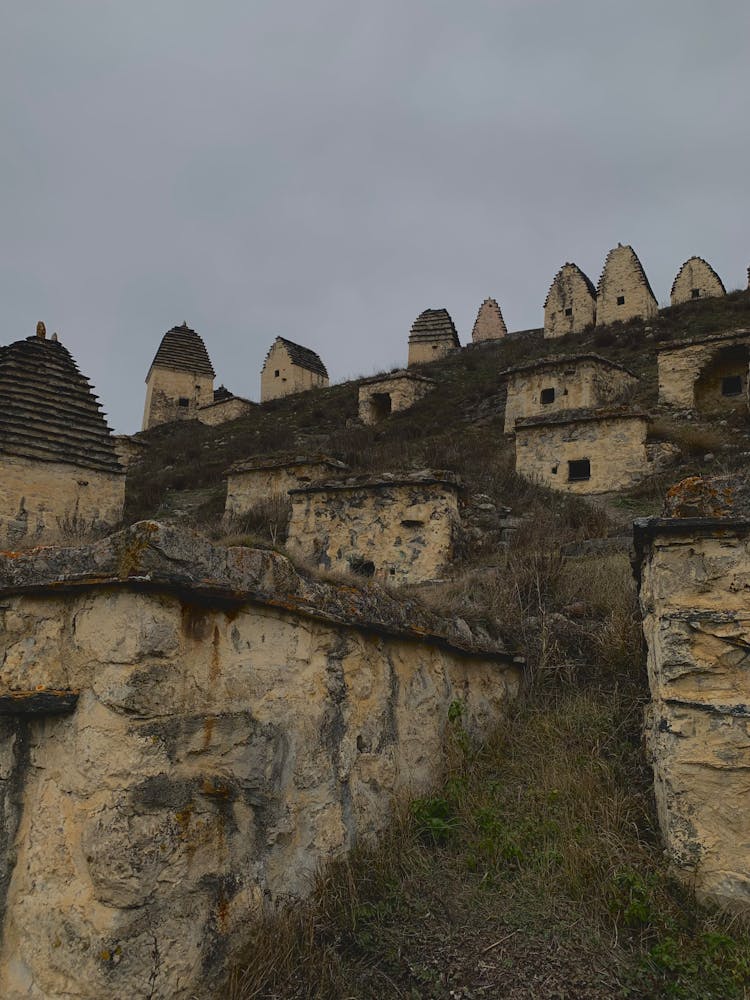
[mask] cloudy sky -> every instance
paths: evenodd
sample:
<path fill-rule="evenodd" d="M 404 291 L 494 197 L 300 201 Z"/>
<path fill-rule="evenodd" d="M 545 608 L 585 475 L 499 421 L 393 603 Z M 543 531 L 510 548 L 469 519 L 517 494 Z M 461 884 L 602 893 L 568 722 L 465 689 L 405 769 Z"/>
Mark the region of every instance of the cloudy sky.
<path fill-rule="evenodd" d="M 749 3 L 745 0 L 230 0 L 4 0 L 0 46 L 0 241 L 1 343 L 29 336 L 40 318 L 65 342 L 94 384 L 118 432 L 140 428 L 146 372 L 163 332 L 185 320 L 204 336 L 219 379 L 234 391 L 257 399 L 262 358 L 276 334 L 318 349 L 334 381 L 404 362 L 409 326 L 422 308 L 447 307 L 466 342 L 482 298 L 497 297 L 510 330 L 540 326 L 547 286 L 564 260 L 575 260 L 596 282 L 607 250 L 620 241 L 635 247 L 662 303 L 679 264 L 695 252 L 712 262 L 729 288 L 744 287 L 750 255 Z"/>

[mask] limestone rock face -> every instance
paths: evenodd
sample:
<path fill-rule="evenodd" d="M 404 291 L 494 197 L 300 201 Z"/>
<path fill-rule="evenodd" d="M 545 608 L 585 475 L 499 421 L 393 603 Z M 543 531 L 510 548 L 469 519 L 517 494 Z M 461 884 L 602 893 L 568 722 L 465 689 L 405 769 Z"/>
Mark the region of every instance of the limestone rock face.
<path fill-rule="evenodd" d="M 544 338 L 560 337 L 570 333 L 578 333 L 595 323 L 596 315 L 596 290 L 592 282 L 576 264 L 568 262 L 559 271 L 553 281 L 544 304 Z"/>
<path fill-rule="evenodd" d="M 492 298 L 486 298 L 479 309 L 472 332 L 472 343 L 479 343 L 484 341 L 501 339 L 507 335 L 507 328 L 497 301 Z"/>
<path fill-rule="evenodd" d="M 750 768 L 748 654 L 750 646 L 750 613 L 746 599 L 750 582 L 750 522 L 745 520 L 692 518 L 636 521 L 636 544 L 640 577 L 640 599 L 648 648 L 648 671 L 652 700 L 647 720 L 646 733 L 653 765 L 659 818 L 666 845 L 678 873 L 697 888 L 699 895 L 729 906 L 750 907 L 750 810 L 747 803 L 747 773 Z"/>
<path fill-rule="evenodd" d="M 248 923 L 268 900 L 305 895 L 318 865 L 381 829 L 397 796 L 425 788 L 435 777 L 450 704 L 460 702 L 466 727 L 478 735 L 501 718 L 504 703 L 519 688 L 519 667 L 505 650 L 371 587 L 364 591 L 303 580 L 279 554 L 246 549 L 222 550 L 197 537 L 148 522 L 92 546 L 66 550 L 39 549 L 20 557 L 0 556 L 0 727 L 0 896 L 2 923 L 0 994 L 7 1000 L 154 996 L 179 1000 L 214 998 Z"/>
<path fill-rule="evenodd" d="M 683 264 L 675 278 L 671 290 L 671 302 L 673 306 L 684 302 L 711 297 L 725 296 L 726 291 L 722 281 L 714 270 L 703 258 L 695 256 L 689 259 Z"/>
<path fill-rule="evenodd" d="M 658 304 L 639 259 L 631 246 L 621 244 L 609 252 L 599 282 L 597 293 L 597 303 L 596 326 L 607 325 L 616 321 L 626 321 L 633 318 L 650 318 L 658 313 Z"/>

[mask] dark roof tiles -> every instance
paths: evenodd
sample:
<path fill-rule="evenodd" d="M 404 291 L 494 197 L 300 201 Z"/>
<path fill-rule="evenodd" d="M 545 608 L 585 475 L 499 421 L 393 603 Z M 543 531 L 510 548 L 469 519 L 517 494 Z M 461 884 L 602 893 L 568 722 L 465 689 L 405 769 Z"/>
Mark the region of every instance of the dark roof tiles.
<path fill-rule="evenodd" d="M 152 367 L 168 368 L 173 370 L 193 373 L 214 378 L 215 373 L 204 343 L 200 335 L 183 323 L 181 326 L 172 328 L 163 337 L 152 363 Z"/>
<path fill-rule="evenodd" d="M 73 358 L 61 343 L 38 336 L 33 336 L 0 348 L 0 453 L 44 461 L 65 463 L 106 472 L 121 472 L 111 432 L 89 382 L 79 371 Z"/>
<path fill-rule="evenodd" d="M 269 351 L 266 357 L 266 363 L 271 351 L 276 344 L 281 343 L 286 349 L 292 363 L 314 373 L 322 376 L 327 379 L 329 376 L 326 368 L 318 354 L 312 350 L 282 337 L 277 337 Z"/>
<path fill-rule="evenodd" d="M 457 331 L 450 315 L 445 308 L 439 309 L 428 309 L 422 312 L 413 323 L 409 338 L 410 342 L 423 341 L 429 341 L 449 339 L 455 347 L 460 347 Z"/>

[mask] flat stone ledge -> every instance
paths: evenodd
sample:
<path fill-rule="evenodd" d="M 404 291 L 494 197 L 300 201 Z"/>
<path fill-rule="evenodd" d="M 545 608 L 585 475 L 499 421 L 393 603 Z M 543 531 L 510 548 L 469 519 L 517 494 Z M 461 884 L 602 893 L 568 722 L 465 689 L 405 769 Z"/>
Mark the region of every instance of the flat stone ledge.
<path fill-rule="evenodd" d="M 30 691 L 17 690 L 6 692 L 0 692 L 0 716 L 33 717 L 69 714 L 75 710 L 78 700 L 79 692 L 70 690 L 57 690 L 38 689 Z"/>
<path fill-rule="evenodd" d="M 170 592 L 193 599 L 217 601 L 236 606 L 252 602 L 327 622 L 452 648 L 463 654 L 497 660 L 499 665 L 523 662 L 514 651 L 498 641 L 471 632 L 409 600 L 399 599 L 377 585 L 359 586 L 318 581 L 302 576 L 285 556 L 273 551 L 245 547 L 221 548 L 195 532 L 151 521 L 142 521 L 101 541 L 75 548 L 41 547 L 22 552 L 0 552 L 0 596 L 27 594 L 48 594 L 85 588 L 126 587 Z"/>
<path fill-rule="evenodd" d="M 363 475 L 331 480 L 321 480 L 289 490 L 289 494 L 306 494 L 320 492 L 388 488 L 395 486 L 410 486 L 443 485 L 457 491 L 463 489 L 463 482 L 455 473 L 445 470 L 424 470 L 411 473 L 386 473 L 375 476 L 371 475 Z"/>

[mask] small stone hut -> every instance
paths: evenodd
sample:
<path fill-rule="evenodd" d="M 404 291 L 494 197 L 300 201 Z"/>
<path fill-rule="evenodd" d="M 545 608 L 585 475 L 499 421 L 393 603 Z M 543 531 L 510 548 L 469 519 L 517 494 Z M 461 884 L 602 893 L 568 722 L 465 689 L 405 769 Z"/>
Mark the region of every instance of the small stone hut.
<path fill-rule="evenodd" d="M 263 501 L 284 498 L 290 489 L 306 485 L 314 480 L 345 473 L 349 470 L 346 464 L 326 455 L 316 455 L 259 456 L 234 464 L 227 474 L 227 494 L 225 508 L 225 518 L 239 517 L 246 514 Z"/>
<path fill-rule="evenodd" d="M 507 335 L 507 328 L 498 303 L 494 298 L 486 298 L 479 308 L 472 332 L 472 340 L 473 344 L 502 339 Z"/>
<path fill-rule="evenodd" d="M 607 256 L 597 289 L 596 326 L 600 326 L 636 318 L 648 319 L 658 314 L 658 304 L 639 258 L 631 246 L 619 244 Z"/>
<path fill-rule="evenodd" d="M 544 303 L 544 338 L 552 338 L 581 332 L 586 328 L 594 325 L 596 320 L 596 289 L 591 280 L 575 263 L 567 262 L 557 273 L 551 285 Z"/>
<path fill-rule="evenodd" d="M 412 474 L 355 477 L 334 481 L 313 483 L 307 487 L 290 490 L 292 510 L 286 547 L 291 553 L 326 569 L 351 571 L 360 575 L 395 584 L 417 583 L 439 578 L 453 557 L 460 529 L 459 502 L 460 483 L 452 473 L 426 471 Z"/>
<path fill-rule="evenodd" d="M 682 265 L 673 282 L 670 295 L 671 305 L 676 305 L 685 302 L 699 299 L 723 296 L 727 293 L 723 283 L 713 268 L 701 257 L 693 256 Z"/>
<path fill-rule="evenodd" d="M 459 338 L 451 316 L 445 308 L 427 309 L 419 315 L 412 326 L 409 338 L 408 366 L 438 360 L 460 348 Z"/>
<path fill-rule="evenodd" d="M 434 388 L 433 380 L 415 373 L 402 370 L 364 380 L 360 383 L 358 393 L 358 407 L 359 419 L 366 425 L 375 424 L 385 419 L 393 413 L 408 409 Z"/>
<path fill-rule="evenodd" d="M 553 489 L 578 494 L 597 494 L 630 488 L 650 470 L 647 447 L 648 417 L 645 413 L 618 408 L 612 409 L 565 411 L 549 416 L 530 417 L 516 422 L 516 471 L 519 475 Z"/>
<path fill-rule="evenodd" d="M 200 408 L 196 414 L 198 420 L 202 423 L 210 426 L 214 426 L 234 420 L 247 415 L 258 409 L 258 404 L 242 397 L 236 396 L 222 385 L 213 392 L 213 401 Z"/>
<path fill-rule="evenodd" d="M 506 379 L 507 392 L 504 429 L 505 433 L 514 433 L 516 419 L 558 413 L 566 410 L 601 407 L 622 401 L 638 382 L 636 376 L 625 368 L 596 354 L 590 353 L 574 356 L 551 356 L 538 361 L 506 370 L 500 375 Z"/>
<path fill-rule="evenodd" d="M 183 323 L 167 332 L 162 339 L 146 378 L 147 391 L 144 411 L 143 430 L 162 424 L 196 417 L 198 409 L 213 400 L 214 370 L 204 343 L 200 335 Z"/>
<path fill-rule="evenodd" d="M 637 576 L 646 645 L 651 702 L 646 718 L 647 745 L 653 768 L 657 809 L 662 833 L 673 868 L 701 897 L 730 908 L 750 908 L 750 806 L 747 793 L 747 775 L 750 770 L 748 656 L 750 645 L 750 619 L 747 603 L 747 582 L 750 577 L 750 516 L 726 510 L 725 499 L 732 497 L 732 491 L 707 484 L 708 505 L 702 512 L 692 489 L 688 490 L 687 508 L 699 516 L 640 519 L 634 525 Z"/>
<path fill-rule="evenodd" d="M 747 405 L 748 375 L 748 364 L 750 360 L 750 330 L 737 330 L 672 343 L 659 349 L 657 356 L 659 391 L 659 403 L 662 405 L 711 413 L 744 409 Z"/>
<path fill-rule="evenodd" d="M 120 522 L 124 504 L 125 474 L 117 455 L 114 439 L 89 382 L 79 371 L 69 351 L 56 339 L 47 339 L 44 324 L 39 323 L 36 335 L 0 348 L 0 548 L 14 547 L 20 544 L 47 542 Z"/>
<path fill-rule="evenodd" d="M 329 378 L 327 370 L 318 354 L 313 350 L 281 337 L 277 337 L 268 352 L 261 373 L 261 402 L 283 397 L 315 388 L 328 386 Z"/>

